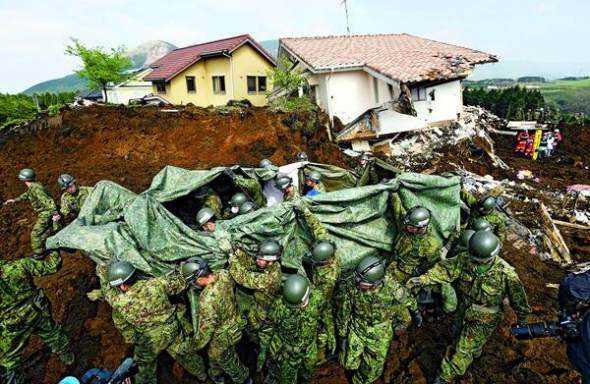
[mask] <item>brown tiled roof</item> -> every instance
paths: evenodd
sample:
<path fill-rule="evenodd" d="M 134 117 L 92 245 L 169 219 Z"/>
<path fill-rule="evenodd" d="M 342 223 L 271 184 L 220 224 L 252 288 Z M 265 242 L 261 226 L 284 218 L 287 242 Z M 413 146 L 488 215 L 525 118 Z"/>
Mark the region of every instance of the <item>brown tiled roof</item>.
<path fill-rule="evenodd" d="M 248 34 L 238 36 L 176 49 L 153 63 L 151 66 L 155 70 L 142 79 L 148 81 L 168 81 L 185 69 L 193 64 L 205 56 L 212 55 L 219 55 L 224 51 L 230 52 L 247 42 L 251 44 L 264 56 L 272 63 L 274 63 L 272 55 L 265 50 L 261 45 Z"/>
<path fill-rule="evenodd" d="M 316 72 L 333 68 L 356 67 L 372 70 L 399 82 L 412 83 L 426 80 L 464 77 L 477 64 L 499 61 L 496 56 L 479 51 L 406 34 L 384 34 L 380 35 L 330 36 L 324 37 L 280 38 L 280 45 L 293 53 Z"/>

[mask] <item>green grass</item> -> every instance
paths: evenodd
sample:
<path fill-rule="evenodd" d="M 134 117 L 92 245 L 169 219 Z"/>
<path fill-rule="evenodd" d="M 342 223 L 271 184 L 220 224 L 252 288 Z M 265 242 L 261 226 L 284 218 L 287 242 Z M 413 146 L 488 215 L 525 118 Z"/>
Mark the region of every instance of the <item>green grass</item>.
<path fill-rule="evenodd" d="M 547 82 L 543 84 L 539 84 L 539 88 L 549 106 L 558 108 L 564 112 L 569 113 L 584 113 L 590 116 L 590 79 L 581 79 L 571 81 L 559 80 Z"/>

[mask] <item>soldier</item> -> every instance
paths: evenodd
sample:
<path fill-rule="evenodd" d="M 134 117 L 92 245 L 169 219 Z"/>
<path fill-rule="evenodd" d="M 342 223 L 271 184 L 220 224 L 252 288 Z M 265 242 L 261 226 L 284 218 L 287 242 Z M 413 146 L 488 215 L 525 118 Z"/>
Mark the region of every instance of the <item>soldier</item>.
<path fill-rule="evenodd" d="M 278 383 L 311 383 L 312 376 L 318 359 L 318 347 L 317 343 L 318 333 L 323 328 L 332 330 L 328 335 L 328 343 L 331 349 L 335 349 L 336 343 L 332 316 L 323 309 L 324 298 L 319 290 L 312 287 L 308 279 L 300 275 L 291 275 L 284 283 L 281 296 L 276 298 L 269 311 L 267 325 L 263 331 L 271 336 L 270 347 L 272 361 L 276 363 L 278 372 L 272 372 L 278 376 Z"/>
<path fill-rule="evenodd" d="M 206 185 L 197 190 L 195 196 L 197 200 L 202 201 L 201 209 L 209 208 L 215 213 L 215 217 L 221 220 L 226 219 L 228 215 L 224 211 L 224 206 L 221 199 L 217 193 L 213 189 Z"/>
<path fill-rule="evenodd" d="M 494 233 L 500 240 L 504 244 L 506 228 L 506 219 L 500 212 L 495 211 L 496 203 L 496 199 L 492 196 L 487 195 L 478 200 L 466 190 L 462 188 L 461 193 L 461 198 L 470 209 L 470 214 L 468 220 L 467 227 L 471 228 L 474 221 L 478 219 L 486 219 L 494 228 Z"/>
<path fill-rule="evenodd" d="M 238 215 L 244 215 L 255 211 L 259 208 L 255 204 L 249 201 L 247 201 L 241 206 L 238 213 L 240 214 Z"/>
<path fill-rule="evenodd" d="M 374 185 L 379 183 L 379 177 L 375 169 L 374 164 L 374 160 L 367 153 L 363 153 L 359 160 L 359 164 L 354 168 L 354 172 L 358 175 L 359 182 L 365 172 L 369 172 L 369 180 L 367 185 Z"/>
<path fill-rule="evenodd" d="M 228 375 L 234 383 L 251 383 L 248 369 L 240 360 L 235 350 L 235 345 L 241 340 L 243 323 L 241 318 L 237 312 L 234 291 L 234 282 L 228 271 L 221 270 L 214 273 L 206 260 L 199 257 L 189 258 L 182 268 L 183 277 L 192 285 L 198 289 L 202 289 L 198 303 L 198 325 L 195 333 L 196 349 L 200 350 L 208 344 L 209 368 L 209 375 L 215 383 L 225 383 L 224 373 Z"/>
<path fill-rule="evenodd" d="M 45 294 L 44 290 L 36 287 L 33 278 L 57 273 L 62 260 L 58 252 L 50 252 L 46 260 L 36 260 L 29 258 L 23 258 L 12 261 L 0 261 L 0 311 L 2 315 L 0 319 L 0 371 L 7 371 L 0 374 L 0 383 L 10 382 L 14 384 L 23 383 L 23 356 L 31 334 L 35 334 L 56 353 L 65 365 L 70 365 L 74 363 L 74 355 L 71 350 L 68 337 L 54 320 L 51 315 L 51 305 Z M 8 381 L 9 372 L 14 375 L 14 381 Z"/>
<path fill-rule="evenodd" d="M 492 232 L 493 232 L 493 227 L 487 220 L 483 219 L 475 219 L 471 224 L 471 225 L 470 229 L 475 232 L 481 231 Z"/>
<path fill-rule="evenodd" d="M 304 182 L 309 189 L 306 194 L 306 196 L 313 196 L 327 192 L 321 180 L 321 174 L 316 171 L 312 171 L 305 174 L 306 181 Z"/>
<path fill-rule="evenodd" d="M 5 205 L 8 204 L 18 203 L 24 201 L 29 201 L 34 210 L 39 214 L 31 232 L 31 246 L 34 253 L 40 256 L 45 250 L 45 241 L 51 234 L 52 225 L 54 218 L 59 220 L 60 218 L 56 205 L 54 201 L 49 194 L 45 186 L 36 181 L 36 173 L 31 169 L 22 169 L 19 174 L 19 179 L 24 182 L 28 190 L 16 199 L 10 199 L 4 202 Z"/>
<path fill-rule="evenodd" d="M 259 166 L 261 168 L 266 168 L 274 165 L 272 161 L 268 159 L 264 159 L 260 161 Z"/>
<path fill-rule="evenodd" d="M 240 207 L 244 204 L 248 202 L 248 198 L 244 193 L 240 192 L 238 192 L 232 196 L 230 203 L 230 215 L 227 216 L 229 217 L 233 217 L 237 216 L 240 210 Z"/>
<path fill-rule="evenodd" d="M 236 175 L 231 168 L 224 169 L 224 172 L 243 193 L 254 203 L 259 207 L 263 207 L 267 205 L 267 202 L 261 186 L 258 180 L 254 178 L 246 177 L 240 174 Z"/>
<path fill-rule="evenodd" d="M 93 189 L 92 187 L 82 186 L 78 187 L 75 178 L 68 174 L 63 174 L 58 177 L 57 183 L 64 192 L 61 197 L 60 215 L 65 218 L 69 215 L 72 214 L 78 215 L 87 197 L 89 196 Z"/>
<path fill-rule="evenodd" d="M 447 254 L 447 258 L 451 258 L 467 251 L 468 249 L 469 241 L 471 237 L 476 231 L 474 230 L 463 230 L 459 236 L 454 237 L 450 240 L 448 245 L 449 253 Z"/>
<path fill-rule="evenodd" d="M 429 271 L 421 276 L 410 279 L 406 285 L 410 290 L 444 282 L 453 284 L 459 295 L 459 307 L 456 320 L 455 341 L 447 350 L 442 362 L 439 375 L 434 383 L 440 384 L 447 383 L 456 377 L 464 374 L 474 359 L 479 357 L 485 344 L 494 332 L 502 317 L 503 300 L 507 297 L 516 313 L 519 323 L 526 323 L 528 315 L 531 311 L 524 289 L 513 267 L 500 258 L 501 244 L 499 240 L 493 233 L 479 231 L 470 238 L 468 252 L 453 258 L 442 261 Z"/>
<path fill-rule="evenodd" d="M 229 258 L 229 272 L 240 288 L 243 295 L 249 295 L 253 299 L 247 308 L 243 303 L 237 303 L 241 310 L 247 312 L 248 324 L 248 333 L 253 342 L 262 344 L 259 335 L 260 330 L 266 320 L 268 308 L 279 292 L 281 285 L 281 267 L 279 260 L 282 253 L 282 247 L 276 240 L 267 240 L 260 243 L 254 260 L 241 249 L 237 249 Z M 261 345 L 261 361 L 265 361 L 267 345 Z M 249 298 L 241 298 L 240 300 L 249 300 Z"/>
<path fill-rule="evenodd" d="M 157 356 L 165 350 L 189 372 L 201 381 L 207 380 L 203 360 L 195 351 L 194 340 L 188 337 L 191 330 L 184 329 L 179 319 L 176 306 L 170 303 L 169 297 L 185 290 L 187 285 L 182 276 L 176 272 L 171 275 L 147 280 L 139 279 L 137 271 L 130 263 L 123 261 L 113 263 L 108 269 L 108 273 L 104 267 L 97 267 L 97 272 L 101 285 L 101 289 L 90 292 L 87 296 L 92 300 L 103 299 L 110 304 L 113 309 L 113 321 L 127 343 L 135 343 L 135 360 L 139 367 L 137 382 L 144 384 L 156 383 Z"/>
<path fill-rule="evenodd" d="M 372 256 L 366 256 L 359 262 L 353 273 L 355 283 L 345 289 L 346 295 L 338 312 L 337 325 L 340 341 L 340 360 L 346 370 L 356 370 L 352 379 L 353 384 L 371 383 L 378 379 L 382 373 L 388 350 L 394 335 L 394 319 L 397 315 L 398 306 L 404 306 L 410 310 L 417 326 L 421 326 L 422 318 L 415 299 L 393 278 L 385 273 L 385 267 L 382 261 Z"/>
<path fill-rule="evenodd" d="M 296 157 L 296 161 L 299 162 L 305 162 L 309 161 L 308 154 L 307 156 L 306 152 L 301 151 L 297 153 Z"/>
<path fill-rule="evenodd" d="M 417 206 L 407 211 L 403 206 L 400 198 L 397 193 L 392 193 L 390 196 L 393 209 L 393 216 L 396 223 L 397 233 L 394 242 L 394 258 L 388 269 L 398 281 L 403 284 L 410 278 L 420 275 L 429 269 L 440 260 L 440 247 L 438 242 L 430 230 L 429 226 L 431 218 L 431 214 L 429 210 L 421 206 Z"/>
<path fill-rule="evenodd" d="M 212 233 L 215 229 L 217 218 L 213 210 L 209 208 L 203 208 L 197 213 L 196 218 L 197 225 L 202 231 Z"/>
<path fill-rule="evenodd" d="M 300 194 L 298 188 L 294 186 L 291 178 L 287 176 L 277 177 L 277 179 L 275 182 L 276 188 L 280 190 L 284 193 L 284 202 L 294 202 L 300 198 Z"/>

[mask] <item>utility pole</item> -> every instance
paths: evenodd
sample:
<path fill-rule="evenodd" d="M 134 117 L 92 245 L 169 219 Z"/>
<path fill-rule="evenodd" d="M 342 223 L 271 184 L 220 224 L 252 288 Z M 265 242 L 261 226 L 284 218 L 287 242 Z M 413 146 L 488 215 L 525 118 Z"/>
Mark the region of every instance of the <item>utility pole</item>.
<path fill-rule="evenodd" d="M 344 4 L 346 17 L 347 33 L 347 35 L 350 35 L 349 17 L 348 14 L 347 4 L 347 0 L 342 0 L 341 5 Z"/>

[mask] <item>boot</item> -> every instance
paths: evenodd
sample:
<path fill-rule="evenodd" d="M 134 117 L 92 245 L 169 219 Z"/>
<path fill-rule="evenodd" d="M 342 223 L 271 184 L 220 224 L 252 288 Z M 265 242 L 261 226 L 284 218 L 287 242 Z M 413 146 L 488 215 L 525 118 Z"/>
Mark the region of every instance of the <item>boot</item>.
<path fill-rule="evenodd" d="M 68 352 L 60 354 L 58 356 L 64 365 L 69 366 L 73 365 L 75 361 L 75 357 L 74 353 L 70 350 Z"/>

